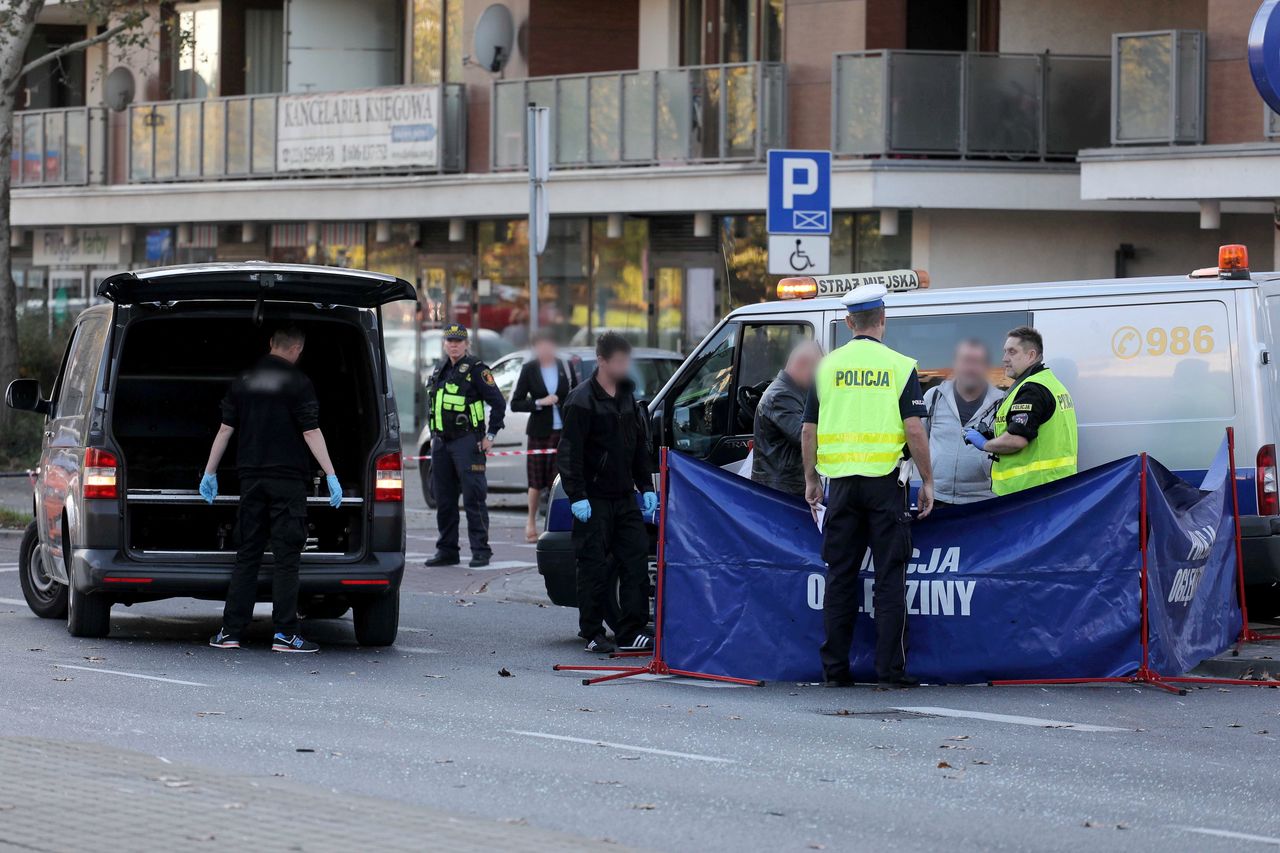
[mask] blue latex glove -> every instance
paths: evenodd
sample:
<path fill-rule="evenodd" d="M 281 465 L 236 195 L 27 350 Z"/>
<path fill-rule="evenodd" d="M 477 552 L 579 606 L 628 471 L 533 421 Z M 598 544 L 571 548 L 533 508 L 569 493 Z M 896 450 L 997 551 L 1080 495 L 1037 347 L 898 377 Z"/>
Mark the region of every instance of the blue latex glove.
<path fill-rule="evenodd" d="M 326 475 L 326 481 L 329 491 L 329 505 L 334 508 L 339 507 L 343 496 L 342 488 L 336 475 Z"/>
<path fill-rule="evenodd" d="M 650 514 L 656 511 L 658 507 L 658 498 L 655 492 L 650 491 L 643 494 L 643 510 L 645 514 Z"/>
<path fill-rule="evenodd" d="M 206 500 L 209 504 L 213 504 L 218 492 L 217 478 L 215 474 L 205 473 L 201 479 L 199 487 L 199 492 L 202 498 Z"/>
<path fill-rule="evenodd" d="M 984 450 L 987 440 L 978 430 L 971 428 L 965 432 L 965 441 L 980 450 Z"/>
<path fill-rule="evenodd" d="M 591 506 L 589 500 L 584 499 L 575 502 L 571 504 L 571 511 L 574 517 L 579 521 L 585 523 L 591 518 L 592 512 Z"/>

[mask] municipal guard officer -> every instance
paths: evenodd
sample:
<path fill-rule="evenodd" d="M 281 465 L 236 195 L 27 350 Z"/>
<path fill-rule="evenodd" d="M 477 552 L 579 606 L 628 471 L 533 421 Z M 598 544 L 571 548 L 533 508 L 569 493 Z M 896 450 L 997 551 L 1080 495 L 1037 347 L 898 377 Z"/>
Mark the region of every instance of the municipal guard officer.
<path fill-rule="evenodd" d="M 997 495 L 1006 495 L 1069 476 L 1077 472 L 1078 434 L 1076 413 L 1070 392 L 1043 362 L 1043 339 L 1038 331 L 1026 325 L 1010 330 L 1004 346 L 1003 362 L 1006 374 L 1016 382 L 997 409 L 992 438 L 974 429 L 967 430 L 965 441 L 993 455 L 992 490 Z"/>
<path fill-rule="evenodd" d="M 436 368 L 428 384 L 428 416 L 431 433 L 431 472 L 433 489 L 437 500 L 437 521 L 439 534 L 434 555 L 425 562 L 428 567 L 459 564 L 459 528 L 458 495 L 461 490 L 467 519 L 471 554 L 470 566 L 476 568 L 488 566 L 492 553 L 488 539 L 487 483 L 485 472 L 486 455 L 504 422 L 505 401 L 495 382 L 489 367 L 467 352 L 468 329 L 457 323 L 445 327 L 443 337 L 446 357 Z M 488 429 L 485 429 L 485 404 L 490 406 Z"/>
<path fill-rule="evenodd" d="M 858 607 L 858 574 L 869 546 L 874 564 L 873 606 L 876 629 L 875 668 L 880 687 L 913 687 L 919 684 L 905 669 L 906 563 L 911 551 L 907 488 L 899 475 L 906 447 L 922 480 L 918 498 L 920 518 L 930 514 L 933 502 L 933 481 L 926 433 L 921 419 L 927 414 L 914 360 L 883 345 L 886 289 L 881 285 L 861 285 L 845 296 L 846 321 L 855 338 L 823 358 L 806 405 L 802 441 L 808 503 L 817 507 L 823 498 L 819 474 L 831 478 L 824 527 L 823 559 L 828 567 L 824 606 L 825 641 L 820 649 L 826 687 L 851 687 L 850 654 Z"/>

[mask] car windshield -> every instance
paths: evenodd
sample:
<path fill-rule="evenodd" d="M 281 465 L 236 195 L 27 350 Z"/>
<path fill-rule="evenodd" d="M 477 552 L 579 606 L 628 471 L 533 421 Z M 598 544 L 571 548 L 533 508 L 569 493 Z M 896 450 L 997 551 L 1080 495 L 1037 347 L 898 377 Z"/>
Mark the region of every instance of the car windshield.
<path fill-rule="evenodd" d="M 636 400 L 653 400 L 653 396 L 666 384 L 680 365 L 680 359 L 643 359 L 643 357 L 637 357 L 631 361 L 631 378 L 636 384 Z M 595 355 L 587 355 L 577 361 L 577 372 L 580 382 L 586 382 L 595 369 Z"/>

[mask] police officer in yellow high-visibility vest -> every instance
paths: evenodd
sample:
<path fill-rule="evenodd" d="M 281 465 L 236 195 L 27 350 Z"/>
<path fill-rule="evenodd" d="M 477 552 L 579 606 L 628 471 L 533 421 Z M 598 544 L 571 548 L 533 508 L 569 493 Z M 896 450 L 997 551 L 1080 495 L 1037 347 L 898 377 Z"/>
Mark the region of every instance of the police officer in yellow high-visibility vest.
<path fill-rule="evenodd" d="M 826 687 L 853 686 L 849 657 L 858 610 L 859 572 L 869 546 L 874 563 L 873 606 L 876 629 L 875 669 L 881 687 L 914 687 L 920 683 L 906 672 L 906 563 L 911 551 L 908 490 L 899 474 L 906 448 L 922 480 L 918 500 L 920 518 L 932 511 L 933 483 L 927 436 L 921 420 L 927 413 L 914 360 L 883 345 L 886 289 L 880 285 L 861 285 L 842 299 L 849 312 L 846 321 L 855 338 L 823 358 L 806 407 L 802 434 L 807 500 L 815 507 L 824 499 L 819 475 L 830 478 L 824 526 L 823 558 L 828 566 L 824 603 L 825 640 L 820 650 Z"/>
<path fill-rule="evenodd" d="M 435 554 L 425 562 L 428 567 L 459 564 L 459 525 L 458 498 L 461 491 L 467 518 L 472 567 L 487 567 L 492 553 L 488 538 L 486 455 L 504 422 L 506 404 L 489 368 L 477 358 L 467 353 L 468 329 L 454 322 L 443 329 L 445 358 L 441 361 L 428 382 L 428 416 L 431 433 L 431 481 L 437 504 L 438 537 Z M 485 404 L 490 406 L 488 430 L 485 426 Z"/>
<path fill-rule="evenodd" d="M 965 441 L 993 455 L 992 490 L 997 495 L 1006 495 L 1069 476 L 1077 472 L 1078 433 L 1076 413 L 1070 392 L 1043 362 L 1043 338 L 1034 328 L 1023 326 L 1010 330 L 1004 348 L 1003 362 L 1006 373 L 1015 383 L 997 409 L 992 438 L 988 438 L 975 430 L 968 430 Z"/>

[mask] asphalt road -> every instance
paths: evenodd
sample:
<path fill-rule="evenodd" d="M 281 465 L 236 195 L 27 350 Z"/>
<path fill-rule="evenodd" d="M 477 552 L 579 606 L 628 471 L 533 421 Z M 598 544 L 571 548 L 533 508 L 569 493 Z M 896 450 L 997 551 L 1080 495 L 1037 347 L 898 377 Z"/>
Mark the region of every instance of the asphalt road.
<path fill-rule="evenodd" d="M 181 599 L 113 610 L 113 635 L 107 640 L 73 640 L 59 623 L 36 619 L 22 603 L 15 569 L 17 538 L 0 539 L 0 733 L 98 743 L 252 778 L 277 777 L 353 795 L 384 798 L 655 849 L 758 850 L 870 849 L 923 850 L 1237 850 L 1280 844 L 1280 809 L 1276 808 L 1280 690 L 1206 688 L 1178 698 L 1150 688 L 923 688 L 913 691 L 831 690 L 785 682 L 758 688 L 718 687 L 676 680 L 632 680 L 586 688 L 577 676 L 551 672 L 554 662 L 591 662 L 576 639 L 573 612 L 538 603 L 540 584 L 516 514 L 495 513 L 496 570 L 426 570 L 417 556 L 405 583 L 400 641 L 392 650 L 358 649 L 348 619 L 308 624 L 307 634 L 324 645 L 316 656 L 280 656 L 265 652 L 270 624 L 259 617 L 243 651 L 216 651 L 203 644 L 219 625 L 220 605 Z M 411 500 L 411 554 L 430 552 L 432 518 Z"/>

